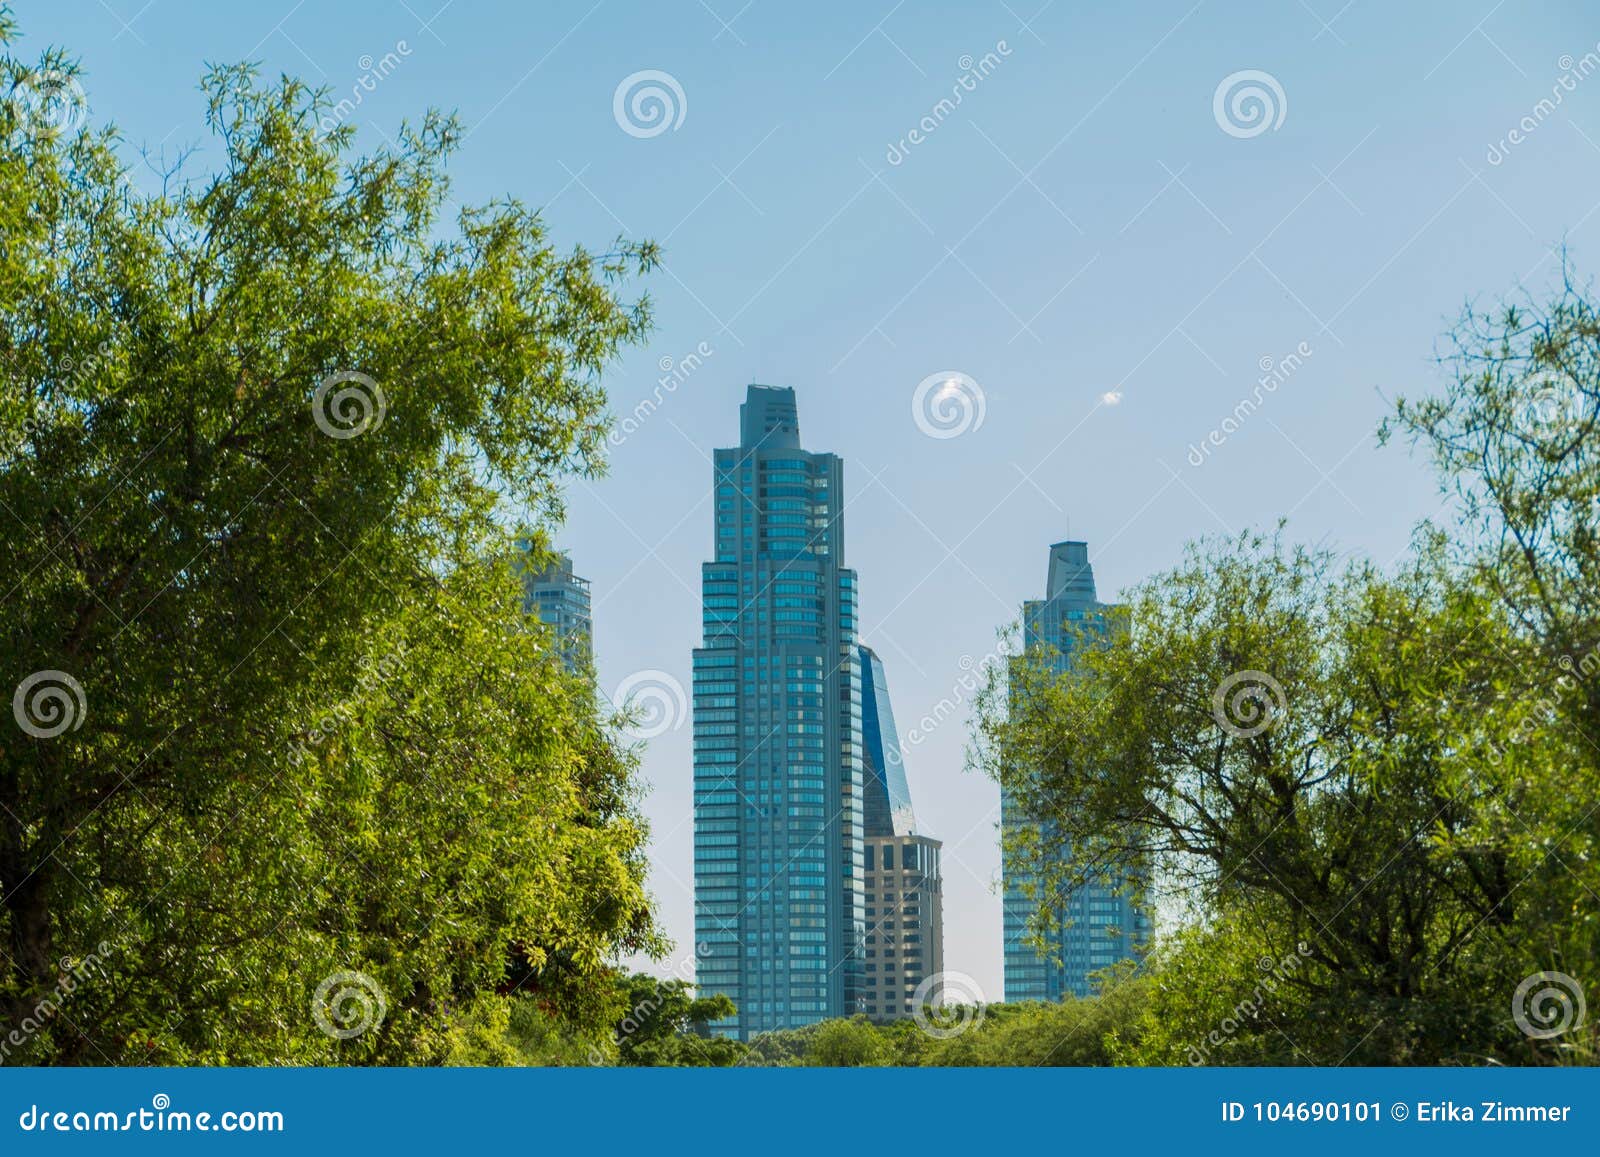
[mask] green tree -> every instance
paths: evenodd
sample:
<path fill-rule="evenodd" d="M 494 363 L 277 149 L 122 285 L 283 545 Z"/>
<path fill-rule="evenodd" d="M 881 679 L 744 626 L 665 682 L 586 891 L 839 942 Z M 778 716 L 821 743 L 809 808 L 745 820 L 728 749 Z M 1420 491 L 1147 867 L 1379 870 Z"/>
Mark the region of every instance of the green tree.
<path fill-rule="evenodd" d="M 1449 381 L 1439 393 L 1399 400 L 1383 434 L 1406 437 L 1429 453 L 1458 512 L 1455 559 L 1468 577 L 1494 598 L 1512 623 L 1521 658 L 1502 710 L 1505 738 L 1483 763 L 1480 776 L 1502 805 L 1485 811 L 1463 840 L 1508 847 L 1517 890 L 1514 913 L 1533 952 L 1527 969 L 1565 971 L 1594 992 L 1600 973 L 1600 816 L 1594 802 L 1600 789 L 1600 311 L 1588 287 L 1579 287 L 1564 254 L 1561 287 L 1546 301 L 1527 296 L 1484 310 L 1466 307 L 1440 359 Z M 1586 1032 L 1561 1033 L 1542 1046 L 1547 1057 L 1593 1061 L 1600 1056 L 1600 1032 L 1592 1018 Z"/>
<path fill-rule="evenodd" d="M 693 986 L 679 979 L 662 979 L 643 973 L 618 979 L 622 1010 L 613 1030 L 620 1065 L 658 1067 L 725 1067 L 739 1063 L 746 1050 L 743 1043 L 708 1034 L 707 1027 L 712 1021 L 734 1016 L 736 1009 L 731 999 L 721 994 L 700 998 L 692 997 Z"/>
<path fill-rule="evenodd" d="M 793 1029 L 775 1030 L 757 1034 L 749 1043 L 748 1050 L 742 1064 L 754 1067 L 786 1067 L 802 1065 L 812 1041 L 824 1021 Z"/>
<path fill-rule="evenodd" d="M 828 1020 L 796 1029 L 763 1034 L 752 1042 L 744 1064 L 767 1066 L 854 1067 L 865 1066 L 1078 1066 L 1136 1062 L 1136 1051 L 1146 1031 L 1145 1006 L 1148 982 L 1124 968 L 1107 977 L 1103 991 L 1094 998 L 1051 1004 L 997 1004 L 936 1012 L 920 1021 L 916 1018 L 876 1023 L 862 1016 Z"/>
<path fill-rule="evenodd" d="M 804 1064 L 812 1067 L 856 1067 L 885 1066 L 893 1063 L 893 1052 L 882 1030 L 862 1015 L 848 1019 L 836 1019 L 822 1022 L 810 1038 Z"/>
<path fill-rule="evenodd" d="M 1122 978 L 1094 997 L 1083 999 L 1067 998 L 1058 1003 L 997 1004 L 986 1007 L 983 1017 L 963 1032 L 936 1042 L 920 1061 L 924 1064 L 946 1066 L 1016 1066 L 1039 1067 L 1099 1066 L 1112 1064 L 1111 1041 L 1119 1035 L 1125 1039 L 1138 1039 L 1145 981 Z"/>
<path fill-rule="evenodd" d="M 556 518 L 562 476 L 598 471 L 606 421 L 601 371 L 648 328 L 648 305 L 619 298 L 618 283 L 654 264 L 650 246 L 557 253 L 539 216 L 514 200 L 463 209 L 449 222 L 445 163 L 462 136 L 455 119 L 432 112 L 375 153 L 357 154 L 350 126 L 318 132 L 328 99 L 291 79 L 264 85 L 249 66 L 215 68 L 203 83 L 218 154 L 213 172 L 169 174 L 158 191 L 141 191 L 125 169 L 114 130 L 62 124 L 75 90 L 72 63 L 56 53 L 30 65 L 12 54 L 14 22 L 0 15 L 0 382 L 0 588 L 7 592 L 0 655 L 19 704 L 0 739 L 0 882 L 4 897 L 0 1016 L 26 1043 L 8 1058 L 75 1062 L 396 1062 L 443 1059 L 463 1023 L 487 1023 L 483 996 L 515 988 L 555 1025 L 596 1025 L 614 995 L 608 959 L 662 947 L 648 903 L 634 763 L 597 712 L 591 680 L 568 674 L 522 606 L 508 557 L 519 520 Z"/>
<path fill-rule="evenodd" d="M 1136 1034 L 1112 1036 L 1113 1056 L 1131 1063 L 1427 1062 L 1444 1060 L 1591 1061 L 1600 1053 L 1600 1031 L 1576 1020 L 1577 989 L 1592 988 L 1600 955 L 1600 823 L 1594 803 L 1600 772 L 1600 309 L 1567 268 L 1554 298 L 1466 309 L 1447 342 L 1443 391 L 1398 402 L 1383 437 L 1406 436 L 1429 452 L 1455 508 L 1449 532 L 1423 527 L 1411 557 L 1393 574 L 1247 536 L 1232 547 L 1206 547 L 1133 593 L 1129 636 L 1111 648 L 1086 648 L 1076 671 L 1063 677 L 1025 661 L 988 689 L 980 732 L 980 761 L 1051 825 L 1017 840 L 1053 890 L 1070 889 L 1097 872 L 1149 862 L 1189 922 L 1163 939 L 1149 963 L 1153 986 Z"/>
<path fill-rule="evenodd" d="M 1097 874 L 1152 870 L 1198 928 L 1240 924 L 1257 954 L 1275 961 L 1297 952 L 1305 959 L 1283 982 L 1307 1013 L 1296 1038 L 1316 1060 L 1420 1063 L 1517 1049 L 1523 1041 L 1501 1011 L 1528 963 L 1509 901 L 1518 884 L 1506 846 L 1465 838 L 1505 795 L 1477 774 L 1505 734 L 1510 686 L 1506 659 L 1520 651 L 1511 626 L 1488 596 L 1455 580 L 1436 536 L 1423 536 L 1415 556 L 1394 576 L 1251 534 L 1235 542 L 1196 546 L 1182 565 L 1131 592 L 1128 633 L 1113 645 L 1080 647 L 1071 672 L 1054 673 L 1043 657 L 1024 659 L 991 680 L 982 704 L 977 757 L 1043 826 L 1018 845 L 1051 890 L 1069 890 Z M 1193 1009 L 1179 1036 L 1191 1041 L 1208 1036 L 1216 1013 L 1255 988 L 1254 966 L 1214 979 L 1215 1001 L 1168 1001 L 1167 1013 Z M 1524 747 L 1504 758 L 1524 775 L 1542 774 L 1553 755 L 1548 748 Z"/>

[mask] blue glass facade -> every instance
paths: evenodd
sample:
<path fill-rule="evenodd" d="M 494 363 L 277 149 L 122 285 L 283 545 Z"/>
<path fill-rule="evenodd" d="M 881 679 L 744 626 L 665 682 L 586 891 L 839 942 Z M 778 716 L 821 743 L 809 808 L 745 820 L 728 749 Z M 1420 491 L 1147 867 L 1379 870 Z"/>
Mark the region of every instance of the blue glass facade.
<path fill-rule="evenodd" d="M 714 452 L 714 561 L 702 564 L 703 644 L 693 655 L 696 979 L 701 994 L 726 993 L 739 1009 L 736 1016 L 711 1027 L 738 1038 L 853 1013 L 862 1006 L 864 769 L 862 671 L 856 644 L 856 575 L 843 565 L 842 462 L 836 455 L 802 450 L 794 392 L 787 388 L 751 385 L 741 409 L 741 444 Z"/>
<path fill-rule="evenodd" d="M 883 664 L 871 647 L 861 646 L 858 655 L 862 678 L 863 708 L 863 738 L 865 754 L 865 832 L 867 836 L 904 836 L 916 833 L 916 823 L 899 734 L 894 721 Z"/>
<path fill-rule="evenodd" d="M 568 666 L 577 670 L 592 670 L 592 623 L 590 583 L 575 574 L 570 557 L 561 552 L 552 563 L 537 571 L 523 567 L 524 611 L 537 616 L 554 634 Z M 526 552 L 528 544 L 522 543 L 520 548 Z"/>
<path fill-rule="evenodd" d="M 1057 920 L 1047 952 L 1042 955 L 1028 942 L 1029 922 L 1043 898 L 1028 895 L 1035 878 L 1007 846 L 1003 856 L 1004 890 L 1004 981 L 1006 1002 L 1059 1000 L 1066 995 L 1085 997 L 1094 993 L 1089 974 L 1127 959 L 1137 959 L 1150 939 L 1150 918 L 1116 881 L 1079 887 L 1057 904 Z M 1121 607 L 1099 603 L 1085 542 L 1062 542 L 1051 546 L 1045 599 L 1025 602 L 1023 612 L 1025 652 L 1046 655 L 1057 670 L 1069 668 L 1074 648 L 1082 645 L 1077 632 L 1087 630 L 1089 638 L 1108 638 L 1122 627 Z M 1031 822 L 1002 791 L 1002 832 L 1009 833 Z"/>
<path fill-rule="evenodd" d="M 892 711 L 884 665 L 874 651 L 862 645 L 857 652 L 863 687 L 863 733 L 865 756 L 865 917 L 866 933 L 862 986 L 865 1013 L 874 1020 L 884 1021 L 912 1017 L 921 1000 L 937 1000 L 941 992 L 923 989 L 925 982 L 943 972 L 942 842 L 917 831 L 904 755 Z"/>

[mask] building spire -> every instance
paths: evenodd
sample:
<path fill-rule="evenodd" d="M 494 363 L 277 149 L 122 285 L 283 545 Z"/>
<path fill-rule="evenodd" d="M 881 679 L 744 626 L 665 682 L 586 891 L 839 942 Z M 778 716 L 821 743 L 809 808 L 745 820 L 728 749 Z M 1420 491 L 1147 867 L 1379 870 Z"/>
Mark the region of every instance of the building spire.
<path fill-rule="evenodd" d="M 858 647 L 861 670 L 863 737 L 865 757 L 864 830 L 866 837 L 917 835 L 916 822 L 904 762 L 904 754 L 891 708 L 885 671 L 879 656 L 865 644 Z"/>

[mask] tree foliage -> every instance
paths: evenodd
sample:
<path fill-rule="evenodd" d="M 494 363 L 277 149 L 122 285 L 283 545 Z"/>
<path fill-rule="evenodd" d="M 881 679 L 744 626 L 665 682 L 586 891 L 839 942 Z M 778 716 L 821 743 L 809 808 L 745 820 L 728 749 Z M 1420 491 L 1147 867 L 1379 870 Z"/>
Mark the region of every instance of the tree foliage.
<path fill-rule="evenodd" d="M 1068 998 L 1059 1003 L 1021 1003 L 965 1007 L 959 1016 L 929 1020 L 933 1033 L 912 1018 L 878 1023 L 862 1016 L 830 1020 L 802 1028 L 764 1034 L 752 1041 L 744 1065 L 780 1067 L 884 1067 L 888 1066 L 1041 1067 L 1103 1066 L 1113 1064 L 1143 1038 L 1148 982 L 1123 973 L 1109 978 L 1099 996 L 1085 999 Z"/>
<path fill-rule="evenodd" d="M 1449 387 L 1436 395 L 1398 401 L 1394 420 L 1383 432 L 1408 438 L 1433 456 L 1443 488 L 1461 512 L 1455 552 L 1465 580 L 1489 592 L 1511 619 L 1520 648 L 1506 667 L 1513 694 L 1501 724 L 1503 735 L 1481 767 L 1482 779 L 1509 802 L 1503 808 L 1483 809 L 1476 839 L 1532 845 L 1535 860 L 1518 895 L 1518 920 L 1545 958 L 1600 977 L 1600 810 L 1595 803 L 1600 780 L 1600 312 L 1588 287 L 1579 288 L 1564 254 L 1560 289 L 1546 302 L 1525 296 L 1488 310 L 1466 308 L 1441 360 L 1450 375 Z"/>
<path fill-rule="evenodd" d="M 484 1014 L 484 995 L 516 987 L 554 1025 L 590 1022 L 611 997 L 610 958 L 661 947 L 647 901 L 633 759 L 607 730 L 587 677 L 568 674 L 522 606 L 509 557 L 518 519 L 555 517 L 562 476 L 597 471 L 606 419 L 600 372 L 648 327 L 647 303 L 620 298 L 619 283 L 654 264 L 649 246 L 557 253 L 538 214 L 509 199 L 446 216 L 446 163 L 462 136 L 453 118 L 431 112 L 376 152 L 357 153 L 350 126 L 318 132 L 327 99 L 290 78 L 268 85 L 248 66 L 214 68 L 202 85 L 217 158 L 209 172 L 170 172 L 155 191 L 140 190 L 112 128 L 63 127 L 17 93 L 72 94 L 72 63 L 56 53 L 30 65 L 12 54 L 16 28 L 3 16 L 0 30 L 0 234 L 0 504 L 1 653 L 9 689 L 42 672 L 63 697 L 32 697 L 0 737 L 0 886 L 4 893 L 0 1015 L 24 1040 L 8 1058 L 74 1062 L 399 1062 L 445 1058 L 453 1029 Z M 42 737 L 64 705 L 74 725 Z"/>
<path fill-rule="evenodd" d="M 1552 305 L 1465 312 L 1444 362 L 1450 379 L 1442 395 L 1397 405 L 1393 426 L 1429 448 L 1460 514 L 1454 528 L 1421 527 L 1407 558 L 1386 568 L 1256 534 L 1193 546 L 1180 565 L 1128 594 L 1127 631 L 1107 646 L 1085 636 L 1069 671 L 1055 671 L 1042 653 L 993 671 L 981 705 L 975 757 L 1035 819 L 1014 844 L 1055 896 L 1109 872 L 1146 876 L 1165 907 L 1169 929 L 1148 965 L 1153 984 L 1138 1044 L 1119 1039 L 1116 1058 L 1134 1062 L 1358 1063 L 1531 1062 L 1595 1058 L 1596 1030 L 1569 1015 L 1560 1034 L 1528 1034 L 1508 1012 L 1531 1010 L 1520 981 L 1541 972 L 1564 972 L 1578 988 L 1600 976 L 1595 800 L 1600 781 L 1600 620 L 1596 518 L 1600 486 L 1600 313 L 1568 280 Z"/>
<path fill-rule="evenodd" d="M 709 1023 L 732 1016 L 737 1011 L 731 999 L 724 995 L 695 998 L 691 984 L 679 979 L 663 979 L 640 973 L 618 980 L 623 1009 L 615 1023 L 614 1034 L 618 1064 L 643 1067 L 725 1067 L 739 1063 L 746 1050 L 742 1043 L 707 1033 Z"/>

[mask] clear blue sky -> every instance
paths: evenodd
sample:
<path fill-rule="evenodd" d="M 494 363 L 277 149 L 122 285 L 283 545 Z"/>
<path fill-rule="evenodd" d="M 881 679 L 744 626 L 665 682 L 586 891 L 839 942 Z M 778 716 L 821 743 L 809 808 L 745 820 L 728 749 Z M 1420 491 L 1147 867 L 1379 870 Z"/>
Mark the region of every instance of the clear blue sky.
<path fill-rule="evenodd" d="M 1390 560 L 1439 501 L 1425 466 L 1371 439 L 1388 397 L 1435 383 L 1434 339 L 1467 297 L 1549 284 L 1555 244 L 1568 239 L 1582 269 L 1600 262 L 1600 74 L 1571 81 L 1558 106 L 1536 109 L 1600 39 L 1600 18 L 1579 3 L 1177 2 L 1102 7 L 1036 0 L 782 4 L 736 0 L 498 4 L 435 0 L 229 5 L 158 0 L 20 3 L 26 49 L 66 43 L 82 57 L 92 115 L 117 121 L 130 143 L 173 150 L 205 139 L 196 84 L 204 62 L 249 58 L 347 93 L 389 53 L 397 62 L 351 114 L 369 142 L 430 104 L 458 110 L 470 132 L 455 169 L 457 199 L 468 204 L 509 193 L 543 207 L 560 241 L 605 245 L 620 232 L 663 242 L 667 267 L 650 282 L 660 328 L 609 380 L 619 414 L 653 393 L 660 361 L 709 347 L 705 363 L 615 450 L 608 479 L 573 486 L 564 543 L 594 586 L 598 667 L 607 691 L 637 671 L 664 670 L 686 686 L 699 627 L 697 567 L 711 546 L 709 449 L 737 440 L 737 404 L 750 380 L 797 387 L 806 445 L 845 457 L 847 561 L 861 573 L 863 637 L 883 655 L 901 730 L 914 728 L 1043 585 L 1048 543 L 1087 538 L 1103 598 L 1176 561 L 1185 540 L 1290 518 L 1293 535 Z M 962 768 L 965 710 L 909 752 L 908 771 L 921 824 L 946 842 L 946 960 L 997 1000 L 1001 993 L 996 788 Z M 656 737 L 646 753 L 660 913 L 685 952 L 692 938 L 689 726 Z M 983 392 L 984 422 L 953 438 L 927 437 L 911 412 L 917 384 L 943 370 L 968 374 Z M 612 109 L 618 83 L 642 69 L 669 73 L 683 93 L 677 126 L 645 137 L 624 131 Z M 1304 344 L 1312 353 L 1198 468 L 1189 454 L 1254 388 L 1262 359 L 1282 359 Z M 1272 75 L 1273 127 L 1218 123 L 1213 97 L 1224 78 L 1247 69 Z M 934 108 L 987 53 L 996 61 L 951 111 Z M 888 152 L 928 115 L 935 127 L 892 165 Z"/>

